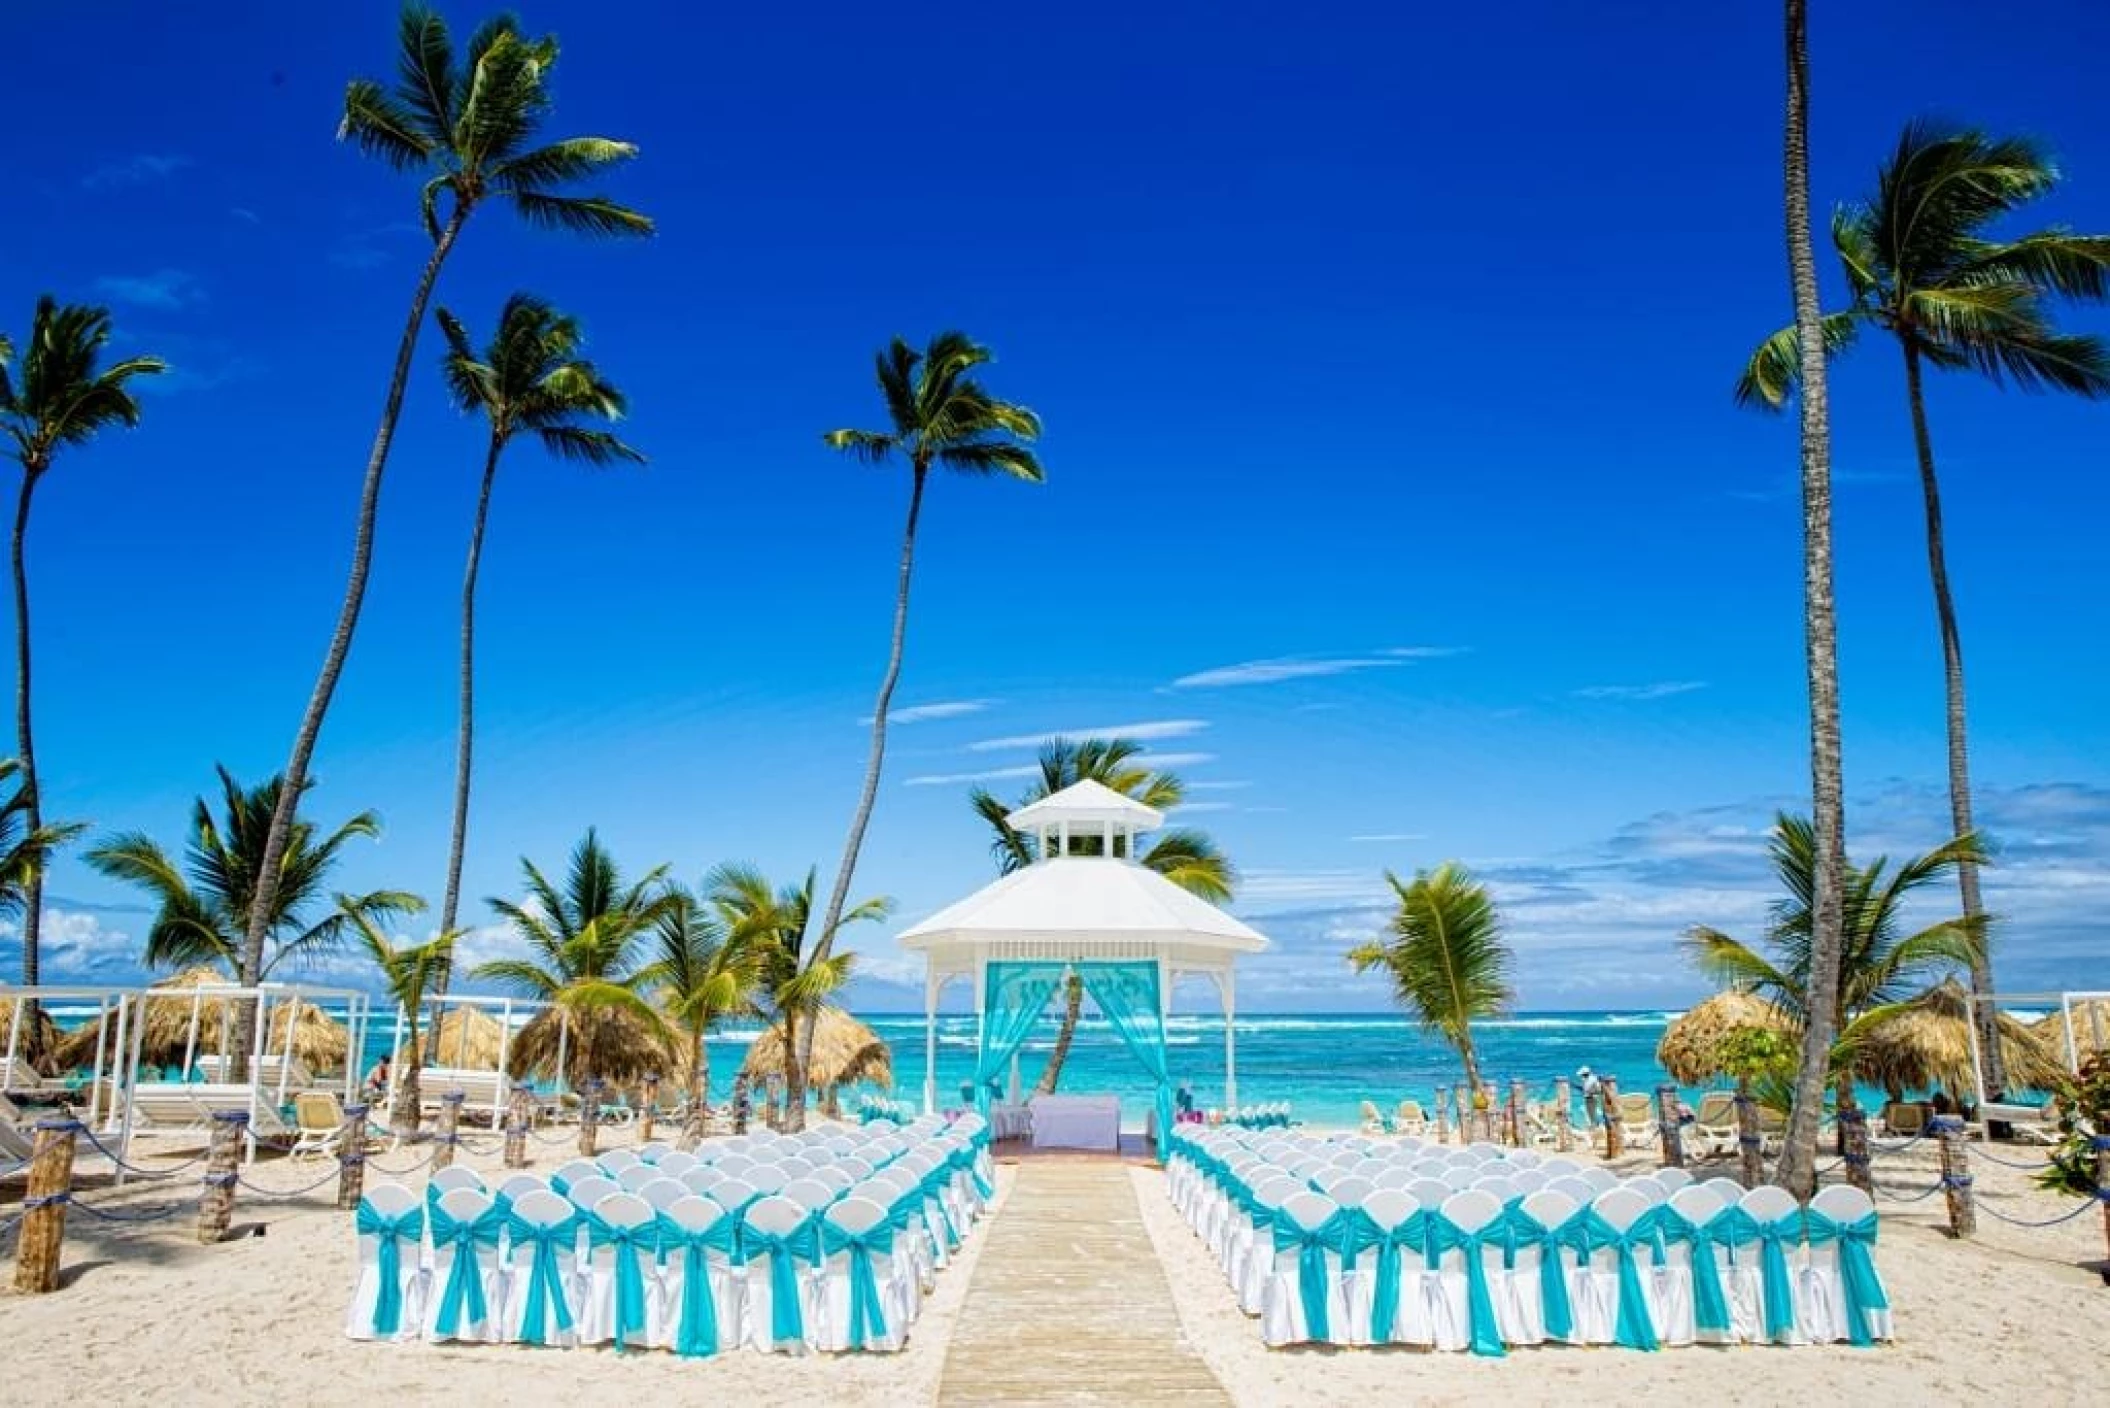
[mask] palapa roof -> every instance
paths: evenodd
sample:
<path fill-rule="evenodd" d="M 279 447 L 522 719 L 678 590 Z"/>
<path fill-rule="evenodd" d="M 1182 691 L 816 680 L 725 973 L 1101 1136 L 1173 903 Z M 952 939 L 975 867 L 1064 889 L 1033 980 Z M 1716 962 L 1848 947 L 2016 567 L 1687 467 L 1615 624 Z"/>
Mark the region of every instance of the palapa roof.
<path fill-rule="evenodd" d="M 1704 1000 L 1670 1023 L 1657 1047 L 1657 1060 L 1676 1081 L 1688 1085 L 1701 1085 L 1727 1074 L 1724 1066 L 1729 1040 L 1747 1030 L 1767 1030 L 1791 1035 L 1797 1028 L 1795 1022 L 1773 1004 L 1753 994 L 1731 988 Z"/>
<path fill-rule="evenodd" d="M 508 1050 L 508 1074 L 515 1078 L 555 1078 L 560 1045 L 565 1054 L 562 1081 L 576 1090 L 591 1078 L 613 1085 L 631 1085 L 650 1075 L 668 1075 L 676 1068 L 676 1058 L 664 1036 L 629 1010 L 610 1008 L 577 1011 L 555 1005 L 536 1015 L 514 1035 Z"/>
<path fill-rule="evenodd" d="M 43 1002 L 33 1007 L 35 1020 L 31 1020 L 28 1012 L 24 1013 L 17 1028 L 16 1010 L 19 999 L 0 999 L 0 1056 L 6 1056 L 10 1037 L 15 1041 L 15 1057 L 46 1076 L 64 1068 L 55 1064 L 51 1058 L 63 1035 Z"/>
<path fill-rule="evenodd" d="M 825 1090 L 860 1083 L 891 1088 L 893 1081 L 890 1046 L 869 1028 L 838 1008 L 827 1007 L 820 1011 L 815 1028 L 808 1082 L 812 1089 Z M 750 1045 L 741 1073 L 752 1080 L 785 1073 L 785 1055 L 781 1027 L 771 1026 Z"/>
<path fill-rule="evenodd" d="M 2110 999 L 2085 999 L 2072 1003 L 2072 1053 L 2081 1062 L 2094 1052 L 2110 1050 Z M 2055 1059 L 2065 1062 L 2069 1050 L 2067 1012 L 2062 1008 L 2029 1027 Z"/>
<path fill-rule="evenodd" d="M 1941 982 L 1907 1005 L 1906 1010 L 1879 1025 L 1864 1041 L 1853 1062 L 1856 1075 L 1891 1090 L 1942 1088 L 1952 1092 L 1969 1091 L 1974 1085 L 1968 1017 L 1970 1002 L 1968 992 L 1953 978 Z M 2030 1026 L 2004 1013 L 1997 1017 L 2011 1090 L 2050 1088 L 2064 1075 L 2063 1050 L 2053 1053 Z"/>
<path fill-rule="evenodd" d="M 217 1055 L 222 1048 L 224 1020 L 237 1014 L 244 996 L 189 993 L 193 989 L 235 986 L 222 971 L 203 966 L 184 971 L 153 986 L 172 995 L 145 999 L 139 1059 L 146 1065 L 165 1066 L 181 1063 L 188 1049 L 195 1055 Z M 349 1052 L 349 1036 L 344 1026 L 310 1003 L 293 997 L 273 1000 L 265 1053 L 276 1056 L 286 1050 L 288 1022 L 292 1024 L 292 1054 L 313 1073 L 342 1068 Z M 52 1057 L 59 1070 L 92 1066 L 98 1041 L 105 1045 L 105 1062 L 125 1060 L 129 1054 L 116 1051 L 117 1024 L 114 1014 L 106 1020 L 90 1023 L 64 1037 Z M 190 1037 L 195 1003 L 197 1031 L 194 1044 Z"/>
<path fill-rule="evenodd" d="M 504 1036 L 502 1023 L 483 1009 L 472 1007 L 454 1007 L 444 1010 L 437 1022 L 420 1029 L 420 1037 L 434 1065 L 459 1069 L 496 1069 Z"/>

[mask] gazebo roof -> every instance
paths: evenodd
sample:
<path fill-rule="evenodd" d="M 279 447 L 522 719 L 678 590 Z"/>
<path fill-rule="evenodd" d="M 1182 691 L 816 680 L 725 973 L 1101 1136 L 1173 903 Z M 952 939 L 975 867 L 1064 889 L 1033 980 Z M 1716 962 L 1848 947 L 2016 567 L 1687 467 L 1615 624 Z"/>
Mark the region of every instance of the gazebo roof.
<path fill-rule="evenodd" d="M 1103 857 L 1055 858 L 1020 868 L 906 930 L 899 938 L 903 948 L 932 956 L 964 956 L 980 948 L 998 957 L 1030 947 L 1045 957 L 1132 957 L 1140 947 L 1178 958 L 1229 961 L 1236 955 L 1263 951 L 1268 940 L 1242 922 L 1137 863 Z"/>
<path fill-rule="evenodd" d="M 1025 832 L 1066 821 L 1077 826 L 1112 824 L 1137 831 L 1153 830 L 1164 823 L 1164 814 L 1093 779 L 1085 779 L 1011 813 L 1005 819 L 1014 830 Z"/>

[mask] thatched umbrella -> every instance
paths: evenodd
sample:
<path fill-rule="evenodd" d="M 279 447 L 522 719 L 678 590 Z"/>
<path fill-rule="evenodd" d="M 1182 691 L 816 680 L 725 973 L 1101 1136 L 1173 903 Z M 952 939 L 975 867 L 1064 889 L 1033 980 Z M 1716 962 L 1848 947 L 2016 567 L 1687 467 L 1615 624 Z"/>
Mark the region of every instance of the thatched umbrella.
<path fill-rule="evenodd" d="M 815 1020 L 811 1067 L 807 1073 L 807 1088 L 823 1092 L 824 1108 L 833 1113 L 841 1087 L 865 1082 L 889 1089 L 893 1082 L 890 1047 L 870 1029 L 838 1008 L 822 1008 Z M 750 1083 L 786 1072 L 782 1027 L 771 1026 L 753 1041 L 739 1074 Z"/>
<path fill-rule="evenodd" d="M 671 1052 L 664 1035 L 631 1011 L 611 1008 L 580 1012 L 554 1006 L 536 1015 L 514 1035 L 508 1054 L 509 1074 L 516 1078 L 549 1078 L 555 1074 L 560 1047 L 565 1051 L 563 1081 L 577 1090 L 589 1079 L 598 1079 L 614 1086 L 632 1086 L 648 1075 L 666 1075 L 675 1070 L 677 1059 Z"/>
<path fill-rule="evenodd" d="M 455 1007 L 444 1011 L 438 1021 L 419 1033 L 433 1065 L 447 1068 L 479 1070 L 496 1068 L 504 1041 L 504 1031 L 500 1021 L 477 1007 Z"/>
<path fill-rule="evenodd" d="M 2089 999 L 2072 1003 L 2072 1054 L 2080 1061 L 2085 1061 L 2092 1053 L 2110 1051 L 2110 999 Z M 2029 1027 L 2053 1058 L 2063 1064 L 2069 1053 L 2067 1013 L 2062 1009 Z"/>
<path fill-rule="evenodd" d="M 1732 989 L 1706 999 L 1669 1024 L 1657 1046 L 1657 1060 L 1674 1079 L 1684 1085 L 1701 1085 L 1728 1074 L 1724 1064 L 1731 1039 L 1746 1031 L 1759 1029 L 1792 1036 L 1796 1029 L 1794 1022 L 1775 1005 L 1752 994 Z"/>
<path fill-rule="evenodd" d="M 7 1044 L 12 1036 L 15 1058 L 41 1074 L 48 1075 L 65 1068 L 54 1063 L 52 1058 L 64 1035 L 43 1004 L 36 1004 L 22 1013 L 17 1027 L 17 1000 L 0 998 L 0 1058 L 7 1054 Z"/>
<path fill-rule="evenodd" d="M 191 989 L 234 986 L 226 974 L 209 967 L 196 967 L 154 985 L 156 991 L 171 992 L 170 996 L 148 998 L 130 1020 L 141 1022 L 140 1059 L 148 1067 L 180 1064 L 188 1051 L 192 1056 L 215 1055 L 221 1051 L 224 1025 L 245 999 L 211 994 L 182 995 Z M 341 1068 L 349 1055 L 349 1035 L 344 1026 L 304 1000 L 274 1003 L 265 1051 L 274 1056 L 286 1051 L 288 1023 L 292 1024 L 292 1054 L 314 1074 Z M 104 1045 L 106 1062 L 121 1061 L 129 1054 L 116 1050 L 117 1025 L 115 1015 L 67 1034 L 52 1055 L 59 1069 L 84 1068 L 93 1064 L 97 1044 Z M 196 1038 L 190 1037 L 195 1006 Z"/>
<path fill-rule="evenodd" d="M 1968 993 L 1955 979 L 1947 979 L 1913 1001 L 1900 1014 L 1881 1023 L 1862 1042 L 1853 1062 L 1857 1077 L 1880 1084 L 1896 1099 L 1904 1089 L 1940 1087 L 1954 1094 L 1971 1089 L 1973 1082 Z M 2049 1088 L 2064 1075 L 2063 1050 L 2052 1052 L 2031 1026 L 2007 1014 L 1997 1015 L 2005 1063 L 2013 1090 Z"/>

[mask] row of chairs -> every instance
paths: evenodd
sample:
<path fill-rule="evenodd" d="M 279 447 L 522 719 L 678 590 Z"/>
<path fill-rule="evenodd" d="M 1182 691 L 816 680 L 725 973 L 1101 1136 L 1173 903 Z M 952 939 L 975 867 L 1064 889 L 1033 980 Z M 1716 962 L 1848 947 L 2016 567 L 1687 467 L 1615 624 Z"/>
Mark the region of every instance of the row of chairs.
<path fill-rule="evenodd" d="M 560 1169 L 546 1182 L 517 1173 L 490 1190 L 468 1169 L 436 1173 L 423 1199 L 391 1184 L 369 1191 L 357 1218 L 361 1270 L 346 1324 L 351 1338 L 667 1348 L 684 1355 L 707 1355 L 741 1346 L 776 1352 L 899 1350 L 935 1279 L 994 1192 L 978 1163 L 980 1130 L 956 1127 L 909 1141 L 883 1164 L 815 1148 L 800 1157 L 809 1167 L 792 1178 L 781 1163 L 753 1166 L 743 1177 L 670 1150 L 651 1164 L 629 1151 Z"/>
<path fill-rule="evenodd" d="M 1872 1258 L 1877 1222 L 1871 1201 L 1852 1187 L 1827 1188 L 1805 1209 L 1781 1189 L 1653 1176 L 1616 1182 L 1562 1174 L 1526 1193 L 1492 1160 L 1475 1185 L 1379 1183 L 1329 1164 L 1304 1177 L 1256 1155 L 1233 1135 L 1177 1139 L 1167 1169 L 1172 1202 L 1216 1256 L 1246 1313 L 1257 1316 L 1267 1344 L 1412 1345 L 1499 1355 L 1510 1345 L 1615 1344 L 1641 1349 L 1702 1343 L 1874 1343 L 1891 1335 L 1890 1307 Z"/>

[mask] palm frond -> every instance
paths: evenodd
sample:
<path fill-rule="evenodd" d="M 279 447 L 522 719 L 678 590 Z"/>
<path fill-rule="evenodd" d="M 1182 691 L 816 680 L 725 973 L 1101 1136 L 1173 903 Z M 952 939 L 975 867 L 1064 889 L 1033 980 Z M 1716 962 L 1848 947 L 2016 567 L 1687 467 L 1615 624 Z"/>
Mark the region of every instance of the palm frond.
<path fill-rule="evenodd" d="M 337 138 L 350 142 L 366 155 L 377 157 L 396 170 L 413 170 L 432 160 L 435 145 L 419 129 L 417 118 L 372 81 L 360 79 L 348 84 Z"/>
<path fill-rule="evenodd" d="M 845 452 L 866 463 L 879 463 L 888 458 L 898 445 L 896 438 L 887 434 L 850 429 L 840 429 L 824 433 L 823 440 L 829 447 Z"/>
<path fill-rule="evenodd" d="M 550 187 L 584 180 L 635 158 L 638 149 L 634 144 L 597 137 L 580 137 L 561 140 L 503 161 L 491 168 L 489 176 L 493 189 L 506 193 L 546 193 Z"/>
<path fill-rule="evenodd" d="M 570 426 L 546 426 L 535 431 L 546 451 L 560 459 L 597 467 L 606 467 L 625 462 L 639 464 L 647 462 L 644 455 L 609 432 Z"/>
<path fill-rule="evenodd" d="M 1734 403 L 1743 408 L 1778 410 L 1784 407 L 1800 379 L 1800 343 L 1796 327 L 1789 325 L 1769 337 L 1754 351 L 1734 387 Z M 1852 310 L 1826 314 L 1821 321 L 1826 353 L 1829 357 L 1853 343 L 1861 316 Z"/>
<path fill-rule="evenodd" d="M 651 235 L 656 227 L 650 218 L 605 197 L 571 197 L 517 189 L 507 196 L 518 213 L 530 223 L 542 227 L 599 237 Z"/>

